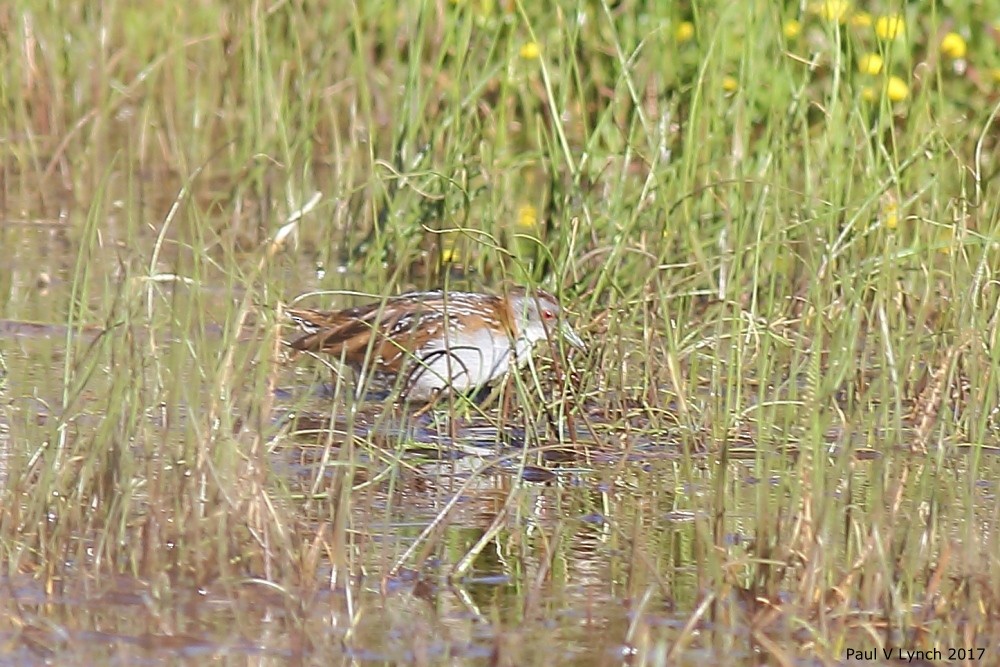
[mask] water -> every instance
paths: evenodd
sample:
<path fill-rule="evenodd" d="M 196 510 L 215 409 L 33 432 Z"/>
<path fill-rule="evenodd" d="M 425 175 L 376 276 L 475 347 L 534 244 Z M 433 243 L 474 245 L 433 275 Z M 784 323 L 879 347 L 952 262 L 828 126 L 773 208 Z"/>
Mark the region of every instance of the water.
<path fill-rule="evenodd" d="M 752 588 L 750 563 L 796 563 L 809 556 L 783 549 L 784 520 L 802 534 L 815 518 L 768 513 L 801 490 L 800 460 L 857 451 L 834 466 L 821 494 L 865 506 L 882 507 L 888 474 L 883 454 L 856 434 L 831 429 L 821 442 L 758 452 L 753 428 L 733 439 L 726 462 L 720 464 L 718 442 L 688 449 L 692 431 L 675 418 L 679 408 L 664 387 L 656 412 L 621 392 L 592 396 L 567 418 L 551 395 L 511 407 L 494 398 L 480 407 L 444 405 L 418 416 L 376 397 L 355 403 L 352 380 L 307 359 L 289 364 L 276 340 L 287 333 L 275 318 L 275 302 L 329 284 L 305 256 L 281 255 L 268 274 L 253 278 L 261 249 L 192 252 L 188 235 L 169 235 L 154 268 L 162 279 L 148 281 L 158 234 L 113 223 L 87 241 L 83 210 L 59 212 L 34 211 L 0 220 L 0 360 L 0 476 L 5 560 L 19 564 L 1 579 L 0 665 L 253 663 L 386 664 L 756 664 L 778 652 L 810 665 L 811 639 L 796 619 L 810 617 L 811 609 L 788 604 L 796 576 L 780 588 Z M 995 484 L 984 479 L 971 512 L 985 523 L 995 502 Z M 824 549 L 846 560 L 860 548 L 845 528 Z M 361 276 L 339 275 L 332 286 L 379 292 Z M 757 633 L 762 623 L 775 646 L 761 649 Z M 41 522 L 17 524 L 42 508 Z M 903 495 L 903 505 L 918 507 L 920 500 Z M 924 480 L 920 467 L 902 473 Z"/>

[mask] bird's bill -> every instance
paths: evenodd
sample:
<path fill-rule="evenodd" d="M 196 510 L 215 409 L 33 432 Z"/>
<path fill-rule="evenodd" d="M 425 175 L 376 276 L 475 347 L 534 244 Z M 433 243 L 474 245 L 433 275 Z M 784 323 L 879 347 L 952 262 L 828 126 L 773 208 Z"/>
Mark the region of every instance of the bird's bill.
<path fill-rule="evenodd" d="M 560 328 L 560 333 L 563 338 L 572 345 L 582 350 L 586 349 L 584 342 L 572 328 L 569 324 L 564 322 Z"/>

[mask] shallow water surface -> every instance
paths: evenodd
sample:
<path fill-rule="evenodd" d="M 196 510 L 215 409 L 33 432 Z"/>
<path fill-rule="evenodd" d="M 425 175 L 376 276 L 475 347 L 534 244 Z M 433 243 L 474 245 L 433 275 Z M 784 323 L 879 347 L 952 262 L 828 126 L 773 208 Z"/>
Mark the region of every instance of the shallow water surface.
<path fill-rule="evenodd" d="M 513 403 L 492 395 L 480 407 L 456 401 L 418 415 L 382 397 L 355 402 L 351 374 L 337 375 L 319 362 L 286 360 L 274 303 L 320 283 L 313 265 L 281 259 L 268 304 L 245 300 L 247 285 L 221 279 L 216 267 L 185 265 L 182 249 L 164 252 L 158 280 L 148 280 L 148 247 L 98 244 L 81 260 L 78 243 L 59 225 L 0 222 L 5 251 L 0 319 L 0 480 L 6 500 L 4 557 L 19 564 L 1 580 L 0 664 L 318 663 L 323 664 L 760 664 L 764 655 L 811 665 L 812 635 L 801 628 L 814 611 L 789 603 L 795 576 L 782 589 L 767 588 L 744 576 L 751 562 L 791 568 L 801 557 L 767 541 L 787 521 L 809 530 L 810 517 L 761 513 L 799 492 L 803 459 L 835 470 L 826 492 L 881 508 L 888 468 L 870 436 L 830 428 L 819 443 L 796 437 L 763 450 L 751 428 L 721 446 L 672 418 L 664 425 L 656 416 L 679 411 L 672 397 L 655 406 L 610 393 L 589 395 L 580 405 L 515 394 Z M 995 497 L 995 484 L 984 480 L 973 514 L 985 521 Z M 827 549 L 850 556 L 852 535 L 846 530 Z M 249 272 L 259 255 L 234 263 Z"/>

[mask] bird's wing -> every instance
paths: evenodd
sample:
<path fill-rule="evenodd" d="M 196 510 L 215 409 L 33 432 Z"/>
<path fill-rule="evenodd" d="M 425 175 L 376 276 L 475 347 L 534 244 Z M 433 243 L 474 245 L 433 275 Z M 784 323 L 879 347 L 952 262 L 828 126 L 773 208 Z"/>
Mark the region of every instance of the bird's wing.
<path fill-rule="evenodd" d="M 442 311 L 429 302 L 413 302 L 401 308 L 399 303 L 386 302 L 330 313 L 304 309 L 290 309 L 286 312 L 303 330 L 304 334 L 288 342 L 291 348 L 302 351 L 323 352 L 344 360 L 349 364 L 361 366 L 369 359 L 382 370 L 398 371 L 411 352 L 423 346 L 429 338 L 439 335 L 445 320 Z"/>

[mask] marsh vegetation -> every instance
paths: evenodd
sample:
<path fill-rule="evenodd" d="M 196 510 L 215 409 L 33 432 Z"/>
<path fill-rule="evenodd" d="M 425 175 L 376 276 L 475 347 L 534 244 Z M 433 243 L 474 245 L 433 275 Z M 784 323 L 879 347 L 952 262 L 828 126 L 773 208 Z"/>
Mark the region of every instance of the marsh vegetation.
<path fill-rule="evenodd" d="M 874 3 L 864 12 L 846 2 L 521 3 L 498 0 L 338 3 L 121 2 L 49 3 L 17 0 L 0 8 L 0 627 L 4 651 L 16 664 L 134 662 L 269 664 L 830 664 L 870 651 L 941 651 L 945 660 L 997 661 L 1000 612 L 998 170 L 1000 4 Z M 286 304 L 339 309 L 373 296 L 437 287 L 488 292 L 505 283 L 537 285 L 558 294 L 587 351 L 541 348 L 533 363 L 481 401 L 447 400 L 418 416 L 388 400 L 358 399 L 350 374 L 336 375 L 321 359 L 288 360 Z"/>

